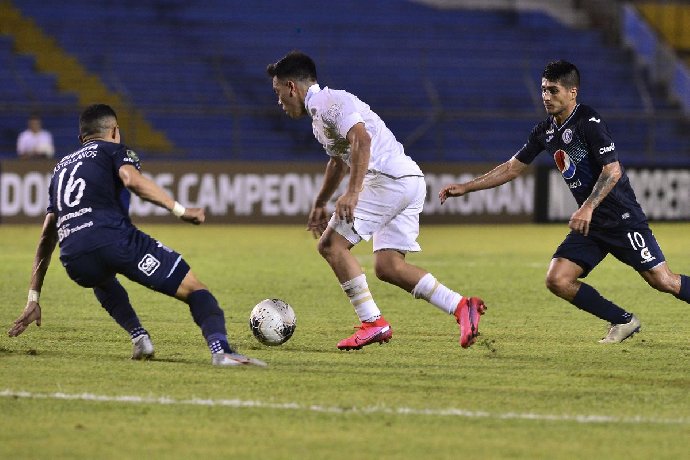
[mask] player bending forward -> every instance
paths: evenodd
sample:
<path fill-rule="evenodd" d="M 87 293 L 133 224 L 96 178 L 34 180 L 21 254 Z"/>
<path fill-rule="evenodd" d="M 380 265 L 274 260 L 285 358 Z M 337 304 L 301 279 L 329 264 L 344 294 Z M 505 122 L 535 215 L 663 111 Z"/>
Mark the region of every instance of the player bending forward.
<path fill-rule="evenodd" d="M 81 148 L 60 160 L 54 169 L 49 188 L 49 204 L 34 261 L 27 304 L 23 312 L 8 332 L 11 337 L 18 336 L 33 322 L 41 326 L 41 312 L 39 296 L 55 245 L 59 242 L 61 261 L 71 279 L 83 287 L 92 288 L 99 302 L 118 324 L 130 334 L 133 345 L 132 359 L 148 359 L 154 357 L 154 348 L 148 333 L 143 327 L 130 302 L 127 293 L 114 275 L 121 274 L 146 287 L 176 298 L 188 304 L 193 318 L 206 340 L 211 352 L 212 364 L 220 366 L 254 365 L 265 366 L 263 362 L 237 353 L 228 345 L 224 315 L 215 298 L 197 278 L 181 255 L 137 229 L 130 220 L 128 214 L 130 191 L 145 200 L 167 209 L 186 222 L 199 225 L 205 221 L 205 214 L 202 208 L 184 208 L 153 182 L 140 173 L 140 161 L 135 153 L 122 144 L 116 114 L 110 106 L 99 104 L 86 108 L 79 118 Z"/>
<path fill-rule="evenodd" d="M 614 142 L 602 117 L 590 107 L 576 102 L 580 81 L 579 70 L 566 60 L 548 63 L 542 75 L 541 92 L 544 106 L 549 117 L 535 126 L 526 144 L 509 160 L 483 175 L 465 183 L 445 186 L 438 194 L 442 204 L 448 197 L 461 196 L 474 191 L 495 187 L 515 179 L 539 153 L 545 150 L 551 155 L 579 206 L 569 220 L 570 232 L 555 252 L 546 276 L 546 285 L 551 292 L 581 309 L 610 323 L 608 333 L 599 343 L 619 343 L 641 330 L 638 318 L 600 295 L 593 287 L 578 280 L 585 277 L 610 253 L 619 260 L 635 269 L 654 289 L 671 294 L 686 302 L 690 302 L 690 283 L 687 276 L 674 274 L 668 267 L 663 254 L 647 222 L 646 216 L 638 203 L 628 178 L 619 162 Z"/>
<path fill-rule="evenodd" d="M 363 269 L 349 250 L 361 241 L 372 239 L 375 256 L 375 271 L 378 278 L 412 293 L 415 298 L 422 298 L 446 313 L 455 316 L 460 328 L 460 345 L 469 348 L 477 339 L 480 316 L 486 309 L 483 301 L 476 297 L 467 298 L 439 283 L 433 275 L 405 261 L 405 253 L 418 251 L 419 217 L 426 195 L 426 184 L 420 168 L 404 151 L 401 145 L 377 114 L 355 96 L 345 91 L 322 88 L 318 85 L 315 64 L 308 55 L 294 51 L 267 67 L 279 104 L 291 118 L 311 116 L 314 135 L 323 146 L 330 158 L 326 168 L 322 187 L 315 200 L 308 219 L 308 228 L 316 237 L 320 236 L 318 250 L 331 267 L 361 322 L 355 333 L 336 344 L 342 350 L 358 349 L 373 343 L 388 342 L 392 336 L 391 326 L 383 317 L 369 290 Z M 347 190 L 336 200 L 336 208 L 330 219 L 325 206 L 349 170 L 350 175 Z"/>

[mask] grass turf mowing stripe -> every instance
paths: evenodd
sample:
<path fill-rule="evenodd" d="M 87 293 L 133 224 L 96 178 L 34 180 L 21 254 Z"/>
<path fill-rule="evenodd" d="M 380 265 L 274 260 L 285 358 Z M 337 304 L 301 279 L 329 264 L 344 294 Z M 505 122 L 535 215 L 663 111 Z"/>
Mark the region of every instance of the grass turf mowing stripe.
<path fill-rule="evenodd" d="M 373 406 L 360 408 L 354 407 L 346 408 L 333 406 L 307 405 L 296 403 L 274 403 L 258 401 L 231 399 L 204 399 L 200 398 L 184 399 L 177 399 L 166 397 L 118 396 L 97 395 L 89 393 L 75 394 L 69 394 L 60 392 L 52 393 L 35 393 L 6 389 L 0 392 L 0 397 L 15 398 L 61 400 L 73 400 L 97 402 L 118 402 L 136 404 L 181 405 L 226 407 L 235 408 L 259 408 L 279 410 L 287 410 L 350 414 L 387 414 L 410 415 L 445 416 L 472 418 L 482 418 L 504 420 L 512 419 L 542 421 L 573 422 L 588 424 L 597 423 L 655 424 L 680 425 L 690 425 L 690 419 L 686 418 L 669 419 L 665 418 L 649 418 L 641 416 L 625 417 L 598 415 L 571 415 L 563 414 L 559 415 L 528 413 L 493 413 L 482 411 L 473 411 L 454 408 L 442 409 L 421 409 L 401 407 L 391 408 L 380 406 Z"/>

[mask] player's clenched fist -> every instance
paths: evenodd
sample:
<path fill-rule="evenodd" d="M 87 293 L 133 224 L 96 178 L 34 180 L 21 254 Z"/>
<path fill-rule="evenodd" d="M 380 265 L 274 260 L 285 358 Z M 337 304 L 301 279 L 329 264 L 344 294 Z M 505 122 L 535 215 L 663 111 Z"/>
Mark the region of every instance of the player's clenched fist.
<path fill-rule="evenodd" d="M 184 214 L 180 217 L 183 221 L 197 225 L 204 223 L 205 219 L 205 212 L 204 208 L 186 208 Z"/>

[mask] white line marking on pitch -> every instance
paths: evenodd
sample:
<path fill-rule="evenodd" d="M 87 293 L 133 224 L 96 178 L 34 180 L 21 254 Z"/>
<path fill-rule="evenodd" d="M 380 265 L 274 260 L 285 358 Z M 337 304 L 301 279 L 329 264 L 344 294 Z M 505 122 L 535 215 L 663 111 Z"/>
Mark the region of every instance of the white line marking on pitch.
<path fill-rule="evenodd" d="M 625 417 L 598 415 L 556 415 L 529 413 L 494 413 L 483 411 L 473 411 L 453 408 L 443 409 L 419 409 L 402 407 L 394 408 L 379 406 L 343 408 L 334 406 L 306 405 L 295 403 L 274 403 L 258 401 L 231 399 L 203 399 L 199 398 L 185 399 L 177 399 L 165 397 L 117 396 L 98 395 L 89 393 L 71 394 L 59 392 L 55 393 L 33 393 L 25 391 L 15 391 L 7 389 L 0 392 L 0 397 L 11 398 L 88 401 L 97 402 L 118 402 L 134 404 L 179 405 L 228 407 L 235 408 L 257 408 L 332 413 L 413 415 L 446 416 L 473 418 L 501 419 L 505 420 L 514 419 L 523 420 L 592 423 L 664 424 L 685 425 L 690 424 L 690 418 L 650 418 L 641 416 Z"/>

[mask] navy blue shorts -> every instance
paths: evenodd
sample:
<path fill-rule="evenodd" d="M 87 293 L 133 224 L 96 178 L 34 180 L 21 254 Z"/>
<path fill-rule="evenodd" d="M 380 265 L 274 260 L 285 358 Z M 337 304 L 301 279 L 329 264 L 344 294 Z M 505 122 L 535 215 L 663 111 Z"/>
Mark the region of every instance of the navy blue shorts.
<path fill-rule="evenodd" d="M 67 259 L 60 258 L 70 278 L 83 287 L 91 288 L 100 285 L 117 274 L 122 274 L 131 280 L 156 291 L 173 296 L 176 292 L 190 268 L 181 255 L 137 229 L 133 229 L 125 238 L 87 253 Z"/>
<path fill-rule="evenodd" d="M 630 266 L 639 272 L 647 271 L 664 262 L 665 258 L 649 226 L 641 226 L 636 228 L 596 230 L 590 229 L 588 237 L 572 230 L 558 248 L 553 256 L 567 259 L 579 265 L 585 272 L 580 277 L 585 277 L 610 253 L 618 260 Z"/>

